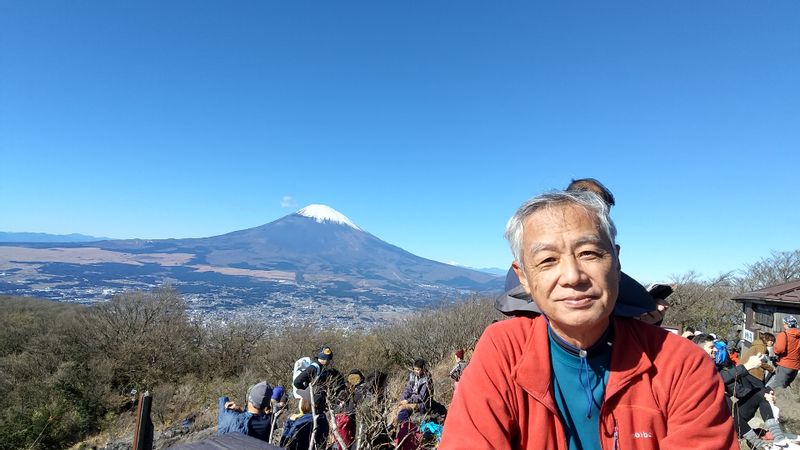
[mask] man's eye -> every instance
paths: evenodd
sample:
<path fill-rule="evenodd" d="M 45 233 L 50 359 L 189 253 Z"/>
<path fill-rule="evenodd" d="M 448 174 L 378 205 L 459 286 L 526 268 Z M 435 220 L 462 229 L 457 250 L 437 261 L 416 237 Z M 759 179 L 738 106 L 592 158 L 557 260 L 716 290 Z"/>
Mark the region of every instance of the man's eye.
<path fill-rule="evenodd" d="M 583 259 L 587 259 L 598 258 L 602 256 L 600 252 L 588 250 L 584 250 L 579 253 L 579 257 Z"/>
<path fill-rule="evenodd" d="M 555 262 L 555 258 L 551 257 L 549 257 L 547 258 L 541 259 L 537 264 L 537 266 L 546 266 L 551 264 Z"/>

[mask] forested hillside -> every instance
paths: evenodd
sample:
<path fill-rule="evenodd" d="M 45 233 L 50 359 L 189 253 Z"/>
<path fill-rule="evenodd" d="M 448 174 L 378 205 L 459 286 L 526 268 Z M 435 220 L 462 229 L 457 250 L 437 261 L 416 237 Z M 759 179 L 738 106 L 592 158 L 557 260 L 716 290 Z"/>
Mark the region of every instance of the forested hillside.
<path fill-rule="evenodd" d="M 274 384 L 290 384 L 292 364 L 301 356 L 314 355 L 321 345 L 329 345 L 336 350 L 336 365 L 343 373 L 355 367 L 366 373 L 377 369 L 402 378 L 413 359 L 422 356 L 434 365 L 449 358 L 455 348 L 468 348 L 493 319 L 498 318 L 489 299 L 476 299 L 403 318 L 391 326 L 358 332 L 316 328 L 313 323 L 301 328 L 283 328 L 280 323 L 246 322 L 206 325 L 188 318 L 180 295 L 169 287 L 147 292 L 136 292 L 119 295 L 106 304 L 88 307 L 24 298 L 0 297 L 0 449 L 62 448 L 100 431 L 113 436 L 133 407 L 133 392 L 152 391 L 154 398 L 154 423 L 157 430 L 188 417 L 198 418 L 196 427 L 208 426 L 211 419 L 202 417 L 219 395 L 235 395 L 257 380 L 265 379 Z M 443 380 L 436 395 L 449 402 L 449 382 Z"/>

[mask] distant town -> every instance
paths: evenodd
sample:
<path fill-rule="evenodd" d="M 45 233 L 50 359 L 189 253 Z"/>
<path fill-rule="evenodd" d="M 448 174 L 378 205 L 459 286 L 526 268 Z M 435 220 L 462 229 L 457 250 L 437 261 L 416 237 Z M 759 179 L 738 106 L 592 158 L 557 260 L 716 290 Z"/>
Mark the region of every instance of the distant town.
<path fill-rule="evenodd" d="M 335 283 L 310 283 L 297 284 L 293 282 L 253 280 L 245 277 L 229 277 L 232 283 L 226 284 L 212 274 L 205 279 L 199 274 L 192 280 L 182 280 L 175 277 L 146 275 L 127 275 L 123 278 L 107 278 L 97 279 L 91 276 L 105 272 L 101 266 L 82 266 L 83 274 L 71 277 L 68 265 L 48 265 L 47 269 L 53 273 L 44 273 L 21 264 L 11 269 L 7 262 L 4 271 L 0 272 L 0 294 L 33 297 L 89 305 L 110 300 L 116 294 L 136 290 L 149 290 L 165 284 L 172 286 L 184 296 L 190 316 L 205 322 L 228 322 L 246 320 L 264 320 L 288 326 L 313 323 L 344 329 L 364 329 L 385 323 L 400 315 L 424 307 L 429 307 L 466 297 L 470 292 L 430 285 L 397 293 L 365 289 L 357 295 L 345 295 Z M 65 269 L 63 273 L 58 273 L 59 268 Z"/>

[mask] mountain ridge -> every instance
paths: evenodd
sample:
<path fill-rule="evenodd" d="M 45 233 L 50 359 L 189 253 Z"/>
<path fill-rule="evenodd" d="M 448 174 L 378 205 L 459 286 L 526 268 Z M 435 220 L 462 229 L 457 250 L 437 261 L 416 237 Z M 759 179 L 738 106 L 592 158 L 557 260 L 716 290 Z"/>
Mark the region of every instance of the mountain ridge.
<path fill-rule="evenodd" d="M 54 234 L 38 232 L 4 232 L 0 231 L 0 243 L 53 243 L 88 242 L 94 242 L 104 240 L 110 239 L 106 237 L 98 237 L 76 233 L 64 234 Z"/>
<path fill-rule="evenodd" d="M 26 295 L 88 303 L 105 300 L 115 293 L 134 288 L 151 288 L 168 282 L 191 299 L 193 309 L 209 316 L 226 311 L 253 311 L 253 305 L 261 305 L 257 313 L 265 317 L 289 317 L 293 320 L 319 319 L 314 310 L 325 304 L 335 312 L 330 319 L 349 324 L 356 318 L 364 322 L 387 319 L 399 311 L 431 306 L 475 293 L 496 293 L 502 291 L 502 277 L 423 258 L 382 240 L 361 228 L 333 208 L 320 205 L 309 210 L 304 208 L 263 225 L 203 238 L 132 239 L 63 243 L 0 243 L 0 294 Z"/>

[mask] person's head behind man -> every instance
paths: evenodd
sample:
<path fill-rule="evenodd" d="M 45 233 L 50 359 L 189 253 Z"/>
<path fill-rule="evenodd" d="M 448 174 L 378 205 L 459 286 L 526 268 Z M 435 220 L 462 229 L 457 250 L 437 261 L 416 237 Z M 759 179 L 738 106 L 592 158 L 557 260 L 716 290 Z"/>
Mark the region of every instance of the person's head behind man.
<path fill-rule="evenodd" d="M 512 265 L 524 289 L 533 297 L 544 314 L 549 320 L 551 328 L 561 337 L 577 347 L 586 348 L 598 340 L 605 331 L 617 298 L 621 268 L 618 256 L 619 249 L 615 242 L 616 229 L 610 217 L 607 203 L 592 191 L 559 191 L 540 195 L 524 203 L 506 225 L 506 233 L 515 261 Z"/>
<path fill-rule="evenodd" d="M 716 357 L 717 350 L 714 343 L 714 337 L 708 334 L 700 334 L 693 337 L 692 341 L 701 348 L 713 359 Z"/>
<path fill-rule="evenodd" d="M 247 400 L 247 406 L 249 411 L 253 413 L 260 412 L 270 405 L 270 401 L 273 393 L 273 389 L 271 385 L 265 381 L 263 381 L 250 387 L 248 391 Z"/>
<path fill-rule="evenodd" d="M 413 364 L 413 368 L 412 368 L 414 373 L 417 377 L 421 377 L 425 373 L 426 367 L 426 362 L 425 360 L 421 358 L 416 358 Z"/>
<path fill-rule="evenodd" d="M 784 329 L 795 328 L 797 328 L 797 324 L 798 324 L 797 320 L 794 316 L 788 315 L 783 318 Z"/>
<path fill-rule="evenodd" d="M 766 347 L 772 347 L 775 343 L 775 335 L 771 333 L 763 331 L 759 333 L 760 340 L 764 343 Z"/>
<path fill-rule="evenodd" d="M 572 179 L 566 190 L 569 191 L 589 191 L 594 193 L 601 197 L 608 206 L 610 208 L 615 205 L 615 199 L 611 191 L 595 178 L 582 178 L 580 179 Z"/>

